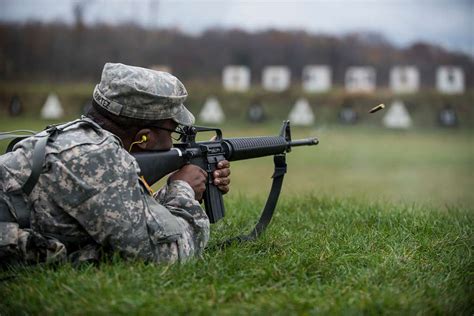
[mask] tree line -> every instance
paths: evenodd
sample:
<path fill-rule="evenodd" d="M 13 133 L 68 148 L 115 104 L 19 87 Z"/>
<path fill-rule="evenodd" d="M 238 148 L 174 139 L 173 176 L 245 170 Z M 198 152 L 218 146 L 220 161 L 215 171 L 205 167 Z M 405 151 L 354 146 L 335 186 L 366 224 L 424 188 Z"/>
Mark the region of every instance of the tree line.
<path fill-rule="evenodd" d="M 120 62 L 138 66 L 148 67 L 159 64 L 169 66 L 174 74 L 184 80 L 220 80 L 223 67 L 230 64 L 246 65 L 250 68 L 253 81 L 260 82 L 262 68 L 268 65 L 287 65 L 292 73 L 292 80 L 300 80 L 303 67 L 310 64 L 327 64 L 333 69 L 333 79 L 336 84 L 343 84 L 346 67 L 357 65 L 371 65 L 377 69 L 377 85 L 387 85 L 389 69 L 395 65 L 416 65 L 420 70 L 422 86 L 434 86 L 436 66 L 441 65 L 459 65 L 464 69 L 467 87 L 473 86 L 474 62 L 473 57 L 457 52 L 451 52 L 432 44 L 419 42 L 403 48 L 396 47 L 378 33 L 355 33 L 342 36 L 333 36 L 322 34 L 311 34 L 304 31 L 290 31 L 268 30 L 257 32 L 248 32 L 237 29 L 230 30 L 210 29 L 197 36 L 187 34 L 175 29 L 150 30 L 134 25 L 121 25 L 117 26 L 101 25 L 88 26 L 83 24 L 70 25 L 59 23 L 47 23 L 31 22 L 24 24 L 0 24 L 0 76 L 1 80 L 54 81 L 99 81 L 102 67 L 105 62 Z"/>

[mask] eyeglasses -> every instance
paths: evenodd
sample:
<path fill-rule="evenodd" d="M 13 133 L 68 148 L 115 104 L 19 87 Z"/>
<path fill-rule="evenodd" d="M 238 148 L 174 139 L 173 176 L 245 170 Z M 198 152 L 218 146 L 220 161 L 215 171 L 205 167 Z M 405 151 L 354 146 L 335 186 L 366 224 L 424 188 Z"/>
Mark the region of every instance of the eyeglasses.
<path fill-rule="evenodd" d="M 186 134 L 181 126 L 177 126 L 175 130 L 170 129 L 159 126 L 156 126 L 154 125 L 150 127 L 152 127 L 157 129 L 166 131 L 170 132 L 171 136 L 172 139 L 176 141 L 180 141 Z"/>

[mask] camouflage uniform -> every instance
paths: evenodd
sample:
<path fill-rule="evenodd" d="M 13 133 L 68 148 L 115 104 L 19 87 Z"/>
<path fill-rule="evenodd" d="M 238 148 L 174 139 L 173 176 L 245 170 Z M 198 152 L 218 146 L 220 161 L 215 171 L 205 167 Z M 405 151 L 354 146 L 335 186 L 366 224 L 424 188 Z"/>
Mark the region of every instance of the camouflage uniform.
<path fill-rule="evenodd" d="M 126 258 L 138 258 L 154 262 L 170 262 L 181 261 L 200 254 L 206 245 L 209 237 L 209 221 L 204 211 L 194 197 L 194 190 L 184 181 L 171 181 L 153 197 L 149 193 L 139 181 L 139 167 L 136 161 L 123 147 L 119 138 L 90 121 L 84 119 L 75 121 L 58 134 L 46 147 L 46 156 L 41 175 L 29 197 L 23 197 L 31 204 L 30 229 L 19 229 L 17 223 L 0 223 L 0 257 L 14 254 L 27 261 L 57 261 L 69 259 L 74 261 L 97 260 L 101 252 L 117 252 Z M 194 118 L 182 103 L 186 96 L 186 91 L 179 80 L 169 74 L 118 64 L 105 64 L 101 82 L 94 91 L 94 99 L 105 108 L 112 108 L 117 114 L 137 118 L 158 119 L 171 118 L 181 123 L 192 124 Z M 0 156 L 0 192 L 6 194 L 20 190 L 31 172 L 32 154 L 37 137 L 30 137 L 17 144 L 11 153 Z M 153 104 L 153 95 L 157 96 Z"/>

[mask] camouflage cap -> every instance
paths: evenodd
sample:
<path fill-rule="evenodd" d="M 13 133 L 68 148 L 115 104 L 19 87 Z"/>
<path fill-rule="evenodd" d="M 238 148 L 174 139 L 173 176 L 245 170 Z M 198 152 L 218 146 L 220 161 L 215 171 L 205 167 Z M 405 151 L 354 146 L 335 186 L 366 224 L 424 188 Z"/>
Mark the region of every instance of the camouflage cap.
<path fill-rule="evenodd" d="M 172 119 L 179 124 L 186 125 L 192 125 L 194 122 L 194 117 L 190 111 L 185 107 L 183 103 L 186 99 L 188 94 L 184 86 L 179 79 L 168 73 L 139 67 L 125 65 L 118 63 L 106 63 L 104 66 L 100 83 L 95 87 L 93 95 L 94 100 L 102 107 L 108 111 L 116 115 L 138 119 L 153 120 Z"/>

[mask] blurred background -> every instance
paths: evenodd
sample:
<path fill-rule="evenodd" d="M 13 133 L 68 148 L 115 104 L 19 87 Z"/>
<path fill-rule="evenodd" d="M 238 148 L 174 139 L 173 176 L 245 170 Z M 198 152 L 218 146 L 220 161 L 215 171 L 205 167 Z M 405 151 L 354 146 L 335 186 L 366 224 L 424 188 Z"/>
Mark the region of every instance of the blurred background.
<path fill-rule="evenodd" d="M 474 2 L 470 0 L 446 1 L 413 1 L 403 0 L 275 1 L 69 0 L 0 0 L 0 127 L 1 131 L 25 128 L 39 130 L 49 124 L 77 118 L 88 108 L 94 85 L 99 82 L 104 62 L 117 62 L 171 72 L 183 81 L 188 90 L 187 106 L 197 116 L 197 124 L 219 126 L 227 137 L 277 134 L 282 120 L 290 118 L 294 137 L 318 136 L 321 142 L 317 147 L 295 149 L 289 156 L 289 171 L 283 194 L 319 194 L 396 202 L 429 204 L 441 208 L 460 206 L 472 208 L 474 197 Z M 263 197 L 269 185 L 272 168 L 271 159 L 264 158 L 233 164 L 233 192 Z M 382 102 L 386 108 L 371 115 L 367 111 Z"/>

